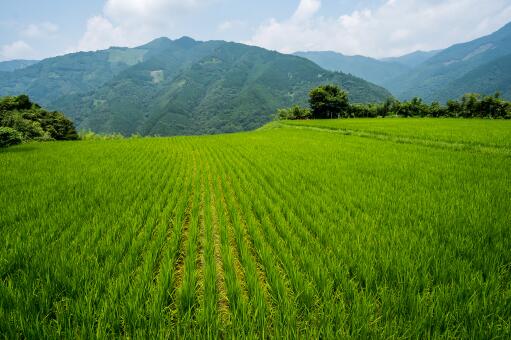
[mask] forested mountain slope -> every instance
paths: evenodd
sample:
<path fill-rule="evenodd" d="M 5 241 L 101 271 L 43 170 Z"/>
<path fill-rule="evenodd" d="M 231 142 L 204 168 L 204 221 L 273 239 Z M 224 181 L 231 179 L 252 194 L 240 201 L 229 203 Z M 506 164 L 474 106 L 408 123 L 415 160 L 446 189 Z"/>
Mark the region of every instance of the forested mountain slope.
<path fill-rule="evenodd" d="M 452 97 L 461 95 L 466 91 L 470 92 L 477 91 L 483 93 L 489 93 L 495 90 L 502 90 L 510 86 L 508 74 L 510 70 L 505 68 L 502 72 L 493 73 L 490 81 L 484 82 L 487 85 L 467 83 L 474 77 L 473 72 L 477 74 L 476 78 L 482 76 L 486 77 L 490 75 L 481 75 L 486 67 L 496 70 L 490 66 L 493 62 L 504 58 L 511 53 L 511 22 L 493 34 L 465 43 L 455 45 L 442 51 L 416 68 L 401 76 L 388 81 L 384 85 L 395 95 L 401 99 L 409 99 L 416 96 L 421 97 L 428 101 L 443 101 Z M 498 61 L 495 67 L 503 66 L 502 61 Z M 500 84 L 498 88 L 493 85 Z"/>
<path fill-rule="evenodd" d="M 306 58 L 314 62 L 323 68 L 333 71 L 338 71 L 351 74 L 379 85 L 383 84 L 387 81 L 407 72 L 410 68 L 400 63 L 383 61 L 363 56 L 347 56 L 340 53 L 329 51 L 319 51 L 317 52 L 296 52 L 295 55 Z"/>
<path fill-rule="evenodd" d="M 217 133 L 252 129 L 262 125 L 270 120 L 276 109 L 294 104 L 305 104 L 307 94 L 312 88 L 325 83 L 336 83 L 349 92 L 350 99 L 355 102 L 367 102 L 382 101 L 392 95 L 385 89 L 353 76 L 338 72 L 326 71 L 308 60 L 296 56 L 286 55 L 256 47 L 221 41 L 200 42 L 186 37 L 176 40 L 160 38 L 138 48 L 112 48 L 103 51 L 78 53 L 45 60 L 28 68 L 10 73 L 0 83 L 0 95 L 26 93 L 46 106 L 64 112 L 74 119 L 79 129 L 91 129 L 97 132 L 119 132 L 125 134 L 139 133 L 145 135 L 171 135 Z"/>

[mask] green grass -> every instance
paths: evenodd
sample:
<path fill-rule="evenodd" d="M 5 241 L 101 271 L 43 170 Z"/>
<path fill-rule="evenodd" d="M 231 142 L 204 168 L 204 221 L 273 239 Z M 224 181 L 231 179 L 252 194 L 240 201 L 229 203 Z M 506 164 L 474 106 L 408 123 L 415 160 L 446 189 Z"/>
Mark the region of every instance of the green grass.
<path fill-rule="evenodd" d="M 511 148 L 511 121 L 507 121 L 488 119 L 428 118 L 411 118 L 403 119 L 387 118 L 383 119 L 381 118 L 367 119 L 358 119 L 320 120 L 298 121 L 284 121 L 285 124 L 340 130 L 347 132 L 356 132 L 374 135 L 382 137 L 385 136 L 405 138 L 411 138 L 415 140 L 421 140 L 481 146 L 500 147 Z"/>
<path fill-rule="evenodd" d="M 511 122 L 479 120 L 382 119 L 278 123 L 256 132 L 200 137 L 155 138 L 100 141 L 34 143 L 0 150 L 0 338 L 110 338 L 213 337 L 220 336 L 333 338 L 354 337 L 415 338 L 436 337 L 467 338 L 509 338 L 511 334 L 511 162 L 509 140 Z"/>

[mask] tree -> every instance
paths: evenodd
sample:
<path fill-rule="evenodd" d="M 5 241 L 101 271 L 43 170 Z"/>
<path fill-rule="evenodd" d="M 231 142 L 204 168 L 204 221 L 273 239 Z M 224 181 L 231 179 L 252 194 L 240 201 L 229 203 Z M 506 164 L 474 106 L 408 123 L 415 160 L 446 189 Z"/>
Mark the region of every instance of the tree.
<path fill-rule="evenodd" d="M 13 128 L 5 127 L 0 127 L 0 147 L 6 147 L 19 144 L 22 142 L 22 137 L 20 133 L 14 129 Z"/>
<path fill-rule="evenodd" d="M 445 110 L 441 105 L 440 103 L 435 101 L 436 102 L 431 103 L 429 110 L 429 115 L 431 115 L 433 117 L 440 117 L 445 115 Z"/>
<path fill-rule="evenodd" d="M 311 108 L 312 118 L 338 118 L 342 115 L 347 116 L 349 112 L 349 107 L 348 94 L 337 86 L 335 85 L 323 85 L 325 86 L 320 86 L 312 90 L 309 95 L 309 103 Z"/>
<path fill-rule="evenodd" d="M 31 102 L 28 96 L 24 95 L 14 97 L 8 97 L 0 98 L 0 126 L 11 128 L 19 132 L 23 140 L 75 140 L 79 138 L 75 128 L 73 122 L 59 112 L 50 112 L 43 109 L 38 105 Z"/>
<path fill-rule="evenodd" d="M 462 109 L 461 104 L 456 100 L 449 100 L 447 103 L 447 110 L 448 116 L 454 117 L 458 117 L 461 113 Z"/>
<path fill-rule="evenodd" d="M 279 119 L 284 120 L 306 119 L 310 118 L 311 114 L 311 111 L 307 108 L 303 108 L 297 105 L 292 106 L 294 107 L 289 108 L 279 109 L 277 112 Z"/>
<path fill-rule="evenodd" d="M 461 101 L 462 109 L 462 116 L 465 118 L 476 117 L 480 115 L 480 95 L 478 94 L 472 93 L 468 93 L 470 94 L 465 94 L 462 98 L 462 103 Z"/>

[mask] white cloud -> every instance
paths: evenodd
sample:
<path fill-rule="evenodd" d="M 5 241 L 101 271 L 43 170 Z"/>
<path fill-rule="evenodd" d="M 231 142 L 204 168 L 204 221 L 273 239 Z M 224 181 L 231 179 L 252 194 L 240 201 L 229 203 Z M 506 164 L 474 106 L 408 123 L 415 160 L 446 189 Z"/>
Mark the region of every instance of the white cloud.
<path fill-rule="evenodd" d="M 21 35 L 27 38 L 42 38 L 50 36 L 58 32 L 59 28 L 58 26 L 50 22 L 44 22 L 40 24 L 31 24 L 26 27 L 21 31 Z"/>
<path fill-rule="evenodd" d="M 34 49 L 24 41 L 20 40 L 14 42 L 10 44 L 4 45 L 0 47 L 0 60 L 26 59 L 33 58 L 35 53 Z"/>
<path fill-rule="evenodd" d="M 246 23 L 240 20 L 227 20 L 229 21 L 225 21 L 219 24 L 217 28 L 217 31 L 221 32 L 225 32 L 234 30 L 242 28 L 246 26 Z"/>
<path fill-rule="evenodd" d="M 109 17 L 119 22 L 136 22 L 144 24 L 148 23 L 152 24 L 159 21 L 164 21 L 174 17 L 177 15 L 193 10 L 208 2 L 204 0 L 108 0 L 104 8 L 104 13 Z"/>
<path fill-rule="evenodd" d="M 285 52 L 291 52 L 299 50 L 333 50 L 348 54 L 360 54 L 378 57 L 403 54 L 417 50 L 428 50 L 447 47 L 452 44 L 473 39 L 496 30 L 511 20 L 511 3 L 507 0 L 493 0 L 482 3 L 478 0 L 389 0 L 375 8 L 357 10 L 347 15 L 325 17 L 318 14 L 321 4 L 321 0 L 301 0 L 299 6 L 289 19 L 281 21 L 271 19 L 261 25 L 248 43 Z"/>
<path fill-rule="evenodd" d="M 301 0 L 298 7 L 293 15 L 293 20 L 298 21 L 309 19 L 312 16 L 320 9 L 321 5 L 321 0 Z"/>
<path fill-rule="evenodd" d="M 87 29 L 79 43 L 77 49 L 80 50 L 94 50 L 103 49 L 113 46 L 134 46 L 139 45 L 157 37 L 171 30 L 177 20 L 180 20 L 184 16 L 205 6 L 215 0 L 107 0 L 102 14 L 89 19 L 87 23 Z"/>
<path fill-rule="evenodd" d="M 116 27 L 107 19 L 102 16 L 97 16 L 90 18 L 87 22 L 87 30 L 79 43 L 78 50 L 97 50 L 107 48 L 116 45 L 129 45 L 132 37 L 128 38 L 121 27 Z"/>

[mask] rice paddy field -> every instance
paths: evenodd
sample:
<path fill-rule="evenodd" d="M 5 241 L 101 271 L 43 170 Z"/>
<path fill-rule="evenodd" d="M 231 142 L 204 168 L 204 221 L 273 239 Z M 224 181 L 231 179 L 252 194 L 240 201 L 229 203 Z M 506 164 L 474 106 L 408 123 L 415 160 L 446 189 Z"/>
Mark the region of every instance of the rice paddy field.
<path fill-rule="evenodd" d="M 428 119 L 363 119 L 274 123 L 254 132 L 215 136 L 34 143 L 0 150 L 0 338 L 276 338 L 511 338 L 511 121 Z"/>

